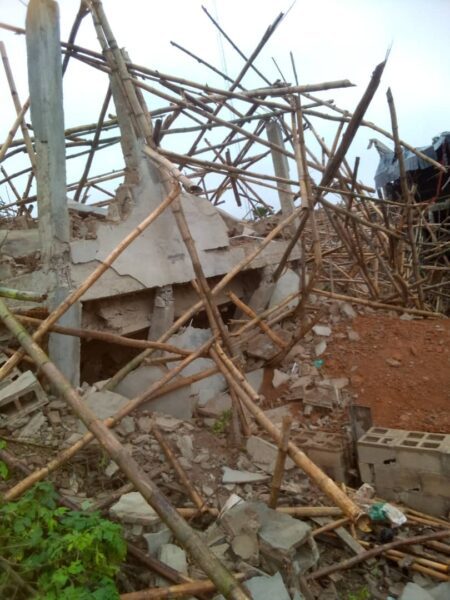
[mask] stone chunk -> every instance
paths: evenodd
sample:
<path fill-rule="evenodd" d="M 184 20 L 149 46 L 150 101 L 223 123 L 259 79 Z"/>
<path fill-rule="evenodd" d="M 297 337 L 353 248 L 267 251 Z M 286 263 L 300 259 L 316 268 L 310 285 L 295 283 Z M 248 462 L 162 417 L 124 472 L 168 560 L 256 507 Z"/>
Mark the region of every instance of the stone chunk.
<path fill-rule="evenodd" d="M 120 520 L 129 523 L 136 523 L 144 525 L 152 525 L 160 521 L 159 517 L 152 507 L 149 505 L 139 492 L 131 492 L 123 495 L 110 509 L 110 514 Z"/>
<path fill-rule="evenodd" d="M 281 371 L 277 369 L 275 369 L 273 374 L 272 385 L 275 388 L 277 388 L 289 381 L 290 377 L 290 375 Z"/>
<path fill-rule="evenodd" d="M 327 348 L 327 344 L 325 340 L 321 340 L 317 345 L 316 343 L 314 350 L 315 350 L 315 354 L 317 357 L 322 355 L 326 350 Z"/>
<path fill-rule="evenodd" d="M 332 331 L 330 327 L 328 326 L 318 324 L 313 326 L 313 331 L 316 335 L 321 336 L 327 337 L 331 336 Z"/>
<path fill-rule="evenodd" d="M 278 571 L 276 574 L 270 577 L 268 576 L 259 576 L 253 577 L 245 582 L 245 586 L 250 593 L 252 598 L 259 600 L 290 600 L 290 596 L 281 576 Z M 216 596 L 213 600 L 224 600 L 224 596 Z"/>
<path fill-rule="evenodd" d="M 151 556 L 157 556 L 160 551 L 162 546 L 168 544 L 172 538 L 172 534 L 171 530 L 166 527 L 161 530 L 157 532 L 143 535 L 148 547 L 148 551 Z"/>

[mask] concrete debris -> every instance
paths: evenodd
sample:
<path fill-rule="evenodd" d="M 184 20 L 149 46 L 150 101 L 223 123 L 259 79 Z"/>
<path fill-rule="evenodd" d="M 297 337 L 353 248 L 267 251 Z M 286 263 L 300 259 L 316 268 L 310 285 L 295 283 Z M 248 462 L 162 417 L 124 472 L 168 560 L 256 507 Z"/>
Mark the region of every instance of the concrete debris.
<path fill-rule="evenodd" d="M 234 484 L 253 483 L 258 482 L 265 481 L 269 478 L 267 475 L 232 469 L 225 466 L 224 465 L 223 470 L 222 484 Z"/>
<path fill-rule="evenodd" d="M 360 339 L 360 335 L 355 331 L 351 329 L 347 331 L 347 336 L 350 341 L 359 341 Z"/>
<path fill-rule="evenodd" d="M 269 474 L 273 474 L 275 464 L 278 452 L 278 448 L 273 444 L 257 436 L 250 436 L 247 440 L 246 445 L 246 449 L 253 464 Z M 288 457 L 285 464 L 285 469 L 289 470 L 295 466 L 292 460 Z"/>
<path fill-rule="evenodd" d="M 290 380 L 290 375 L 281 371 L 277 369 L 274 369 L 273 377 L 272 382 L 272 387 L 277 388 L 286 383 Z"/>
<path fill-rule="evenodd" d="M 401 595 L 399 600 L 433 600 L 433 596 L 425 590 L 415 583 L 409 582 L 404 589 Z"/>
<path fill-rule="evenodd" d="M 357 315 L 356 311 L 353 309 L 352 305 L 346 302 L 344 302 L 339 304 L 339 307 L 341 314 L 349 319 L 354 319 Z"/>
<path fill-rule="evenodd" d="M 32 416 L 25 427 L 21 429 L 20 437 L 26 439 L 32 438 L 36 436 L 47 421 L 46 417 L 43 413 L 39 412 Z"/>
<path fill-rule="evenodd" d="M 320 356 L 325 352 L 327 348 L 327 344 L 325 340 L 321 340 L 320 342 L 316 344 L 314 349 L 315 353 L 315 356 L 319 357 Z"/>
<path fill-rule="evenodd" d="M 261 387 L 263 383 L 264 375 L 264 369 L 260 368 L 250 372 L 246 373 L 245 376 L 247 380 L 254 390 L 259 394 Z"/>
<path fill-rule="evenodd" d="M 160 522 L 160 518 L 139 492 L 131 492 L 123 495 L 110 509 L 110 515 L 123 522 L 133 524 L 148 525 L 152 526 Z"/>
<path fill-rule="evenodd" d="M 99 419 L 104 420 L 112 416 L 120 409 L 128 403 L 128 399 L 119 393 L 105 390 L 106 391 L 99 391 L 89 392 L 83 399 L 83 400 L 87 407 L 91 409 L 96 414 Z M 87 429 L 84 424 L 80 420 L 78 427 L 78 431 L 81 433 L 85 433 Z"/>
<path fill-rule="evenodd" d="M 253 598 L 259 600 L 290 600 L 291 597 L 279 572 L 271 576 L 259 576 L 250 578 L 245 582 L 245 586 L 248 590 Z M 224 600 L 224 596 L 216 596 L 214 600 Z M 301 600 L 299 596 L 297 600 Z"/>
<path fill-rule="evenodd" d="M 288 564 L 295 563 L 297 570 L 297 574 L 305 572 L 317 563 L 319 557 L 319 553 L 315 542 L 311 535 L 311 527 L 307 524 L 290 516 L 271 509 L 261 502 L 248 502 L 240 501 L 221 515 L 219 523 L 226 533 L 228 540 L 232 543 L 235 538 L 245 534 L 245 538 L 239 538 L 245 550 L 254 550 L 252 556 L 256 558 L 256 552 L 252 539 L 256 534 L 259 545 L 260 565 L 265 571 L 274 574 Z"/>
<path fill-rule="evenodd" d="M 207 401 L 205 405 L 199 410 L 200 413 L 211 417 L 219 417 L 226 411 L 231 410 L 232 406 L 232 402 L 230 394 L 226 392 L 224 392 Z"/>
<path fill-rule="evenodd" d="M 300 289 L 300 276 L 291 269 L 287 269 L 281 276 L 276 283 L 271 296 L 269 304 L 269 308 L 276 306 L 292 294 L 298 293 Z M 299 301 L 297 297 L 286 304 L 286 308 L 293 308 L 297 306 Z"/>
<path fill-rule="evenodd" d="M 170 415 L 179 419 L 187 420 L 191 418 L 195 404 L 195 399 L 187 394 L 185 388 L 180 388 L 164 395 L 156 399 L 144 403 L 139 407 L 138 412 L 148 410 L 155 411 Z M 145 391 L 153 384 L 163 377 L 165 371 L 159 367 L 151 366 L 141 366 L 130 373 L 119 383 L 115 389 L 115 393 L 123 396 L 129 400 L 141 394 Z"/>
<path fill-rule="evenodd" d="M 188 573 L 187 557 L 185 551 L 177 545 L 170 543 L 166 543 L 161 546 L 159 550 L 158 557 L 160 561 L 181 574 L 186 576 Z M 157 577 L 155 583 L 157 587 L 167 586 L 170 583 L 162 577 Z"/>
<path fill-rule="evenodd" d="M 325 325 L 321 325 L 319 324 L 313 326 L 313 332 L 318 336 L 328 337 L 331 336 L 332 331 L 330 327 Z"/>

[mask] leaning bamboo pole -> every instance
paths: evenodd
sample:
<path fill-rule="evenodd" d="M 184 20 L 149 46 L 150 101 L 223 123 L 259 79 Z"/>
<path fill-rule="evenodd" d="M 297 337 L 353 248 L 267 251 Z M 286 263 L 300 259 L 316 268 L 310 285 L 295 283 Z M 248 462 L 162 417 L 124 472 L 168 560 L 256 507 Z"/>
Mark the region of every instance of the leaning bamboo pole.
<path fill-rule="evenodd" d="M 63 314 L 99 279 L 101 275 L 107 271 L 117 258 L 142 232 L 154 222 L 175 199 L 180 193 L 178 184 L 175 181 L 171 191 L 158 207 L 151 212 L 141 223 L 122 240 L 103 261 L 77 288 L 70 293 L 67 297 L 40 325 L 33 335 L 33 339 L 37 341 L 43 337 L 52 325 L 56 323 Z M 0 369 L 0 381 L 5 378 L 20 361 L 25 354 L 23 350 L 19 350 L 16 354 L 9 359 Z"/>
<path fill-rule="evenodd" d="M 51 361 L 18 321 L 16 321 L 4 303 L 0 299 L 0 318 L 8 329 L 16 338 L 55 389 L 64 399 L 100 443 L 112 460 L 116 463 L 145 499 L 172 531 L 179 542 L 192 556 L 226 598 L 238 600 L 249 600 L 249 597 L 233 576 L 214 555 L 198 535 L 178 513 L 172 506 L 152 480 L 143 473 L 141 468 L 104 423 L 98 419 L 97 415 L 86 406 L 77 392 L 70 383 Z"/>

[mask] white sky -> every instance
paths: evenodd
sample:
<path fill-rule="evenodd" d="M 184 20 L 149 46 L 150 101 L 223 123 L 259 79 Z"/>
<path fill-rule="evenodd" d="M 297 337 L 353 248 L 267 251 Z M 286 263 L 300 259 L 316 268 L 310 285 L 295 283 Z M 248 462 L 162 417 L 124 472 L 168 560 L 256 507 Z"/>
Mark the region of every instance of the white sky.
<path fill-rule="evenodd" d="M 321 92 L 320 97 L 333 100 L 343 109 L 354 110 L 375 66 L 384 59 L 387 49 L 392 45 L 390 57 L 379 89 L 365 117 L 389 131 L 390 124 L 385 92 L 388 87 L 392 88 L 397 110 L 401 137 L 413 145 L 427 145 L 435 135 L 450 128 L 449 104 L 450 80 L 448 72 L 450 0 L 297 0 L 254 64 L 271 80 L 279 79 L 279 75 L 272 61 L 273 56 L 289 82 L 294 83 L 288 52 L 293 51 L 301 84 L 349 78 L 357 88 Z M 266 29 L 279 13 L 289 8 L 290 0 L 257 1 L 253 0 L 164 0 L 160 2 L 104 0 L 103 5 L 119 45 L 126 48 L 133 62 L 219 87 L 228 87 L 222 79 L 170 45 L 172 39 L 229 74 L 233 79 L 244 63 L 224 39 L 220 42 L 218 33 L 201 9 L 203 3 L 247 56 L 252 52 Z M 64 81 L 66 127 L 92 122 L 97 119 L 107 85 L 106 76 L 72 60 Z M 0 29 L 0 37 L 5 43 L 22 102 L 28 97 L 24 38 Z M 378 159 L 376 150 L 367 150 L 368 138 L 375 137 L 387 141 L 366 128 L 360 130 L 348 154 L 351 164 L 357 154 L 361 156 L 360 179 L 371 186 Z M 4 140 L 14 120 L 14 110 L 2 69 L 0 69 L 0 140 Z M 0 21 L 23 27 L 26 13 L 26 0 L 0 0 Z M 79 0 L 60 0 L 61 38 L 66 40 L 79 4 Z M 84 20 L 76 41 L 80 45 L 99 51 L 90 15 Z M 114 164 L 117 151 L 107 150 L 95 164 L 92 174 L 118 167 L 120 163 Z M 315 120 L 314 124 L 331 146 L 336 125 Z M 242 83 L 249 89 L 266 85 L 251 72 Z M 83 162 L 68 167 L 68 182 L 79 177 Z M 18 157 L 6 162 L 8 173 L 24 164 Z M 9 200 L 2 185 L 0 196 L 5 201 Z"/>

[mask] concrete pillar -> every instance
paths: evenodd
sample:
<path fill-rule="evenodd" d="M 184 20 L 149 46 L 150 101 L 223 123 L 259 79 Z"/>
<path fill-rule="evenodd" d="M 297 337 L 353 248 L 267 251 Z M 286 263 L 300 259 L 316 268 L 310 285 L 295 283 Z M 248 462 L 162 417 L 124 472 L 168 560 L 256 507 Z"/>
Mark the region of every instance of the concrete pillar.
<path fill-rule="evenodd" d="M 29 86 L 31 102 L 31 115 L 36 147 L 36 174 L 39 224 L 43 268 L 48 280 L 49 306 L 50 310 L 63 300 L 72 289 L 70 250 L 70 226 L 66 190 L 64 120 L 62 94 L 62 68 L 59 23 L 59 8 L 54 0 L 29 0 L 26 22 L 26 36 Z M 79 385 L 80 342 L 78 338 L 55 334 L 51 334 L 49 344 L 50 358 L 74 385 Z M 58 321 L 61 325 L 80 328 L 81 314 L 79 306 L 74 306 Z"/>
<path fill-rule="evenodd" d="M 294 203 L 292 190 L 289 184 L 278 183 L 278 192 L 282 215 L 286 217 L 293 213 L 295 208 Z M 287 156 L 278 151 L 271 149 L 271 153 L 275 174 L 278 177 L 289 179 L 290 177 Z M 284 144 L 279 123 L 275 120 L 269 120 L 266 125 L 266 129 L 269 142 L 278 146 L 284 148 Z M 295 229 L 295 225 L 291 225 L 291 230 Z"/>
<path fill-rule="evenodd" d="M 148 339 L 154 341 L 158 340 L 173 323 L 174 319 L 174 312 L 175 308 L 173 290 L 172 285 L 166 285 L 156 290 L 153 305 L 151 324 L 148 335 Z M 153 355 L 157 356 L 162 354 L 162 352 L 158 351 Z"/>

